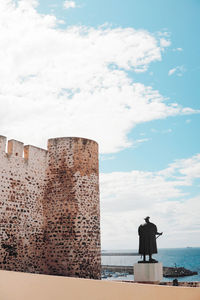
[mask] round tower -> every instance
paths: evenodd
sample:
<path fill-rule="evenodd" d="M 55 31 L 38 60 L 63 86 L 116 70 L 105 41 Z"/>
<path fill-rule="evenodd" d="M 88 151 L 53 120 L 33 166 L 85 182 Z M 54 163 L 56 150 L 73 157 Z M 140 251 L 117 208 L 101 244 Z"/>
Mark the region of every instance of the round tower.
<path fill-rule="evenodd" d="M 98 144 L 94 141 L 81 138 L 70 137 L 68 138 L 57 138 L 48 140 L 48 164 L 46 172 L 45 196 L 43 201 L 45 222 L 44 235 L 45 248 L 46 272 L 50 274 L 99 279 L 101 271 L 100 230 L 99 184 L 98 149 Z"/>

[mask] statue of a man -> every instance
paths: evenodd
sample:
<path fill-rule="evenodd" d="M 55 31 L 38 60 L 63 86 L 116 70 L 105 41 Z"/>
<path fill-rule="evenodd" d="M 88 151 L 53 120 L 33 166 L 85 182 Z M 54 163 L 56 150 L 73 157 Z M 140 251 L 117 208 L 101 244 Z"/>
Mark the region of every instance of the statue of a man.
<path fill-rule="evenodd" d="M 160 236 L 163 233 L 159 233 L 155 224 L 154 224 L 149 221 L 150 217 L 149 216 L 145 218 L 144 217 L 145 223 L 140 225 L 138 229 L 139 239 L 139 254 L 143 255 L 143 261 L 141 262 L 146 262 L 146 255 L 149 255 L 149 262 L 151 262 L 153 263 L 158 262 L 154 259 L 152 259 L 152 254 L 158 253 L 157 252 L 156 235 Z"/>

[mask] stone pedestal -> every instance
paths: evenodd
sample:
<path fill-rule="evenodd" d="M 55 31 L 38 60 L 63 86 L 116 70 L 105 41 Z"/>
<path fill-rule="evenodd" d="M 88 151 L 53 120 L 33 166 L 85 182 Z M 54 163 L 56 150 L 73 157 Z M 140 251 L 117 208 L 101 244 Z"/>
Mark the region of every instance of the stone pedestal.
<path fill-rule="evenodd" d="M 163 268 L 162 263 L 158 263 L 138 263 L 134 264 L 134 281 L 139 282 L 145 282 L 158 283 L 162 280 L 163 276 Z"/>

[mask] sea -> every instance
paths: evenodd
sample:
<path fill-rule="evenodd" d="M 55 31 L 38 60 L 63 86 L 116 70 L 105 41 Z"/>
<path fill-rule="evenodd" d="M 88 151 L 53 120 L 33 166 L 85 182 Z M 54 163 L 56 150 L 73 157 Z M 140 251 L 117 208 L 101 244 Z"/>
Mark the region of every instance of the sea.
<path fill-rule="evenodd" d="M 153 258 L 160 262 L 162 262 L 163 266 L 170 267 L 183 267 L 192 271 L 198 272 L 198 275 L 176 278 L 180 281 L 188 282 L 199 281 L 200 283 L 200 247 L 188 247 L 184 248 L 167 248 L 159 249 L 159 253 L 153 255 Z M 116 256 L 102 256 L 102 265 L 107 265 L 128 266 L 132 266 L 139 260 L 141 260 L 140 256 L 117 256 L 117 253 L 137 253 L 137 250 L 103 250 L 104 254 L 112 252 L 116 253 Z M 110 274 L 105 280 L 123 280 L 128 281 L 134 279 L 134 275 L 123 274 L 117 273 Z M 167 278 L 163 277 L 163 281 L 171 281 L 175 278 Z"/>

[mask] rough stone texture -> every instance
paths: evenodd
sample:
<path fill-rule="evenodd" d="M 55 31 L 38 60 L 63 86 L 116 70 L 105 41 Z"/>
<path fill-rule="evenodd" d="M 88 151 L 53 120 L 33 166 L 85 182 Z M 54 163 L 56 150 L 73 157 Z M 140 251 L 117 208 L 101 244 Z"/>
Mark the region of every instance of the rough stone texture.
<path fill-rule="evenodd" d="M 49 139 L 48 144 L 48 151 L 31 146 L 23 146 L 23 143 L 14 140 L 8 141 L 8 151 L 5 153 L 6 143 L 6 138 L 0 135 L 0 269 L 38 273 L 81 277 L 88 278 L 100 278 L 101 269 L 100 252 L 100 220 L 99 197 L 98 150 L 98 144 L 91 140 L 79 138 L 65 138 Z"/>

